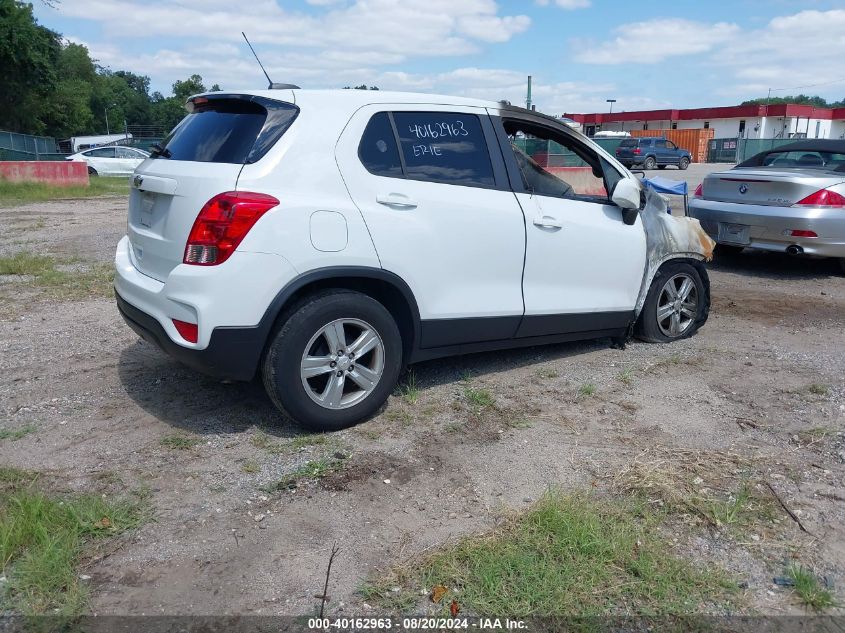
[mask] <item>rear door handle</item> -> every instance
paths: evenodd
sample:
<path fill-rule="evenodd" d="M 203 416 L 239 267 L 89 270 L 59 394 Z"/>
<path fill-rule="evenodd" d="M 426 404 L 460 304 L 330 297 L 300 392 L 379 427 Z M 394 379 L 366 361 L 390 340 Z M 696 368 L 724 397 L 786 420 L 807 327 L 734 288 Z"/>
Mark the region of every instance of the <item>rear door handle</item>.
<path fill-rule="evenodd" d="M 562 223 L 558 220 L 550 216 L 543 216 L 541 217 L 536 217 L 533 221 L 533 225 L 543 228 L 554 228 L 559 229 L 563 227 Z"/>
<path fill-rule="evenodd" d="M 380 204 L 397 207 L 408 208 L 416 208 L 417 204 L 414 200 L 403 194 L 395 193 L 391 193 L 387 194 L 378 194 L 376 197 L 376 201 Z"/>

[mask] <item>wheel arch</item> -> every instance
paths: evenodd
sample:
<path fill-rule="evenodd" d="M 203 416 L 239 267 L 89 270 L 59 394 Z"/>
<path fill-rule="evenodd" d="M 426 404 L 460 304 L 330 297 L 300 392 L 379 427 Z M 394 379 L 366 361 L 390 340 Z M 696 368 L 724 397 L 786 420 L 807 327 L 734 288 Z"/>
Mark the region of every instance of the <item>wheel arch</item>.
<path fill-rule="evenodd" d="M 710 292 L 710 285 L 709 278 L 706 267 L 704 263 L 706 260 L 704 256 L 698 253 L 692 252 L 686 253 L 672 253 L 667 255 L 653 265 L 641 288 L 634 314 L 634 323 L 638 319 L 654 279 L 661 269 L 668 263 L 681 262 L 688 263 L 695 267 L 701 277 L 703 283 L 708 296 Z"/>
<path fill-rule="evenodd" d="M 408 359 L 420 338 L 420 319 L 418 306 L 413 293 L 405 281 L 397 275 L 383 269 L 367 267 L 337 266 L 317 269 L 302 274 L 287 284 L 276 296 L 265 314 L 262 324 L 266 323 L 266 334 L 262 343 L 262 356 L 272 333 L 287 319 L 291 309 L 305 297 L 315 292 L 330 289 L 342 289 L 360 292 L 380 302 L 391 314 L 396 322 L 402 337 L 403 347 L 403 362 Z"/>

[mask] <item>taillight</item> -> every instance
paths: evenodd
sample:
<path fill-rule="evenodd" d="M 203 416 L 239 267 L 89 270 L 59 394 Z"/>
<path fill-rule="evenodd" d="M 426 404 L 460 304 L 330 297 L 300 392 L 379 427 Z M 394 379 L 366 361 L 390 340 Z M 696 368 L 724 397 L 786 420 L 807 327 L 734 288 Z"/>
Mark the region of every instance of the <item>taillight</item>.
<path fill-rule="evenodd" d="M 789 230 L 785 232 L 790 236 L 797 237 L 812 238 L 816 238 L 819 236 L 814 231 L 808 230 L 801 230 L 795 229 L 793 230 Z"/>
<path fill-rule="evenodd" d="M 694 192 L 693 197 L 698 198 L 702 198 L 703 196 L 703 183 L 700 183 L 696 188 Z"/>
<path fill-rule="evenodd" d="M 636 148 L 633 150 L 633 154 L 637 155 L 641 154 L 641 150 L 640 148 Z"/>
<path fill-rule="evenodd" d="M 176 329 L 182 338 L 191 343 L 196 343 L 198 339 L 198 325 L 194 323 L 189 323 L 175 319 L 171 319 Z"/>
<path fill-rule="evenodd" d="M 192 227 L 186 244 L 183 262 L 186 264 L 211 266 L 225 262 L 258 220 L 269 210 L 279 204 L 278 199 L 265 194 L 246 192 L 225 192 L 215 196 L 205 204 L 199 213 Z"/>
<path fill-rule="evenodd" d="M 822 189 L 806 197 L 792 206 L 805 206 L 820 207 L 841 208 L 845 207 L 845 196 L 828 189 Z"/>

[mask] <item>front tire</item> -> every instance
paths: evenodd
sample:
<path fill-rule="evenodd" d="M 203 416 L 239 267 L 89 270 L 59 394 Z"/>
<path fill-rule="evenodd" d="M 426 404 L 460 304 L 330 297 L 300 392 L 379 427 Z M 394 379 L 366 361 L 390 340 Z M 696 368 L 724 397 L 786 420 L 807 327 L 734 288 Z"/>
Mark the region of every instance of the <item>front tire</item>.
<path fill-rule="evenodd" d="M 382 407 L 396 384 L 402 366 L 402 340 L 396 322 L 384 306 L 369 296 L 354 291 L 335 289 L 313 294 L 295 306 L 269 342 L 262 368 L 262 375 L 266 391 L 275 405 L 285 417 L 312 431 L 332 431 L 348 427 L 369 418 Z"/>
<path fill-rule="evenodd" d="M 710 303 L 709 288 L 697 267 L 689 263 L 680 261 L 676 262 L 670 261 L 662 266 L 654 278 L 635 327 L 635 336 L 647 342 L 656 343 L 664 343 L 691 337 L 706 321 L 709 314 Z"/>
<path fill-rule="evenodd" d="M 648 170 L 652 170 L 655 169 L 656 165 L 656 161 L 654 157 L 648 157 L 645 161 L 643 165 L 644 169 Z"/>
<path fill-rule="evenodd" d="M 691 162 L 685 157 L 679 161 L 679 169 L 682 170 L 686 170 Z"/>
<path fill-rule="evenodd" d="M 88 166 L 87 169 L 89 176 L 97 176 L 99 175 L 97 171 L 97 170 L 90 166 Z"/>

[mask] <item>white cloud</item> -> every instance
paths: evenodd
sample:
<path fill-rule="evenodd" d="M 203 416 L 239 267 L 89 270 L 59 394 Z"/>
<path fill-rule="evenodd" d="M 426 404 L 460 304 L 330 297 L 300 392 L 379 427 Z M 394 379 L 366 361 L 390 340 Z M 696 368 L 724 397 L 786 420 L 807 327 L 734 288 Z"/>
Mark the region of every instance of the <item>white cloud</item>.
<path fill-rule="evenodd" d="M 616 37 L 611 40 L 598 44 L 583 40 L 575 40 L 574 45 L 578 50 L 575 56 L 576 61 L 583 63 L 604 64 L 656 63 L 675 56 L 703 53 L 736 38 L 741 28 L 735 24 L 721 22 L 712 24 L 692 21 L 680 18 L 666 18 L 648 21 L 625 24 L 613 29 Z"/>
<path fill-rule="evenodd" d="M 845 78 L 841 60 L 845 57 L 845 9 L 827 11 L 805 10 L 792 15 L 776 17 L 763 28 L 747 32 L 719 50 L 712 57 L 710 62 L 720 67 L 732 69 L 734 76 L 746 90 L 764 94 L 770 87 L 775 89 L 775 96 L 801 92 L 800 86 L 810 86 Z M 806 88 L 808 92 L 818 93 L 818 89 Z"/>
<path fill-rule="evenodd" d="M 559 7 L 568 10 L 587 8 L 591 6 L 591 0 L 554 0 L 554 4 Z M 547 6 L 550 4 L 550 0 L 535 0 L 535 3 L 540 6 Z"/>

